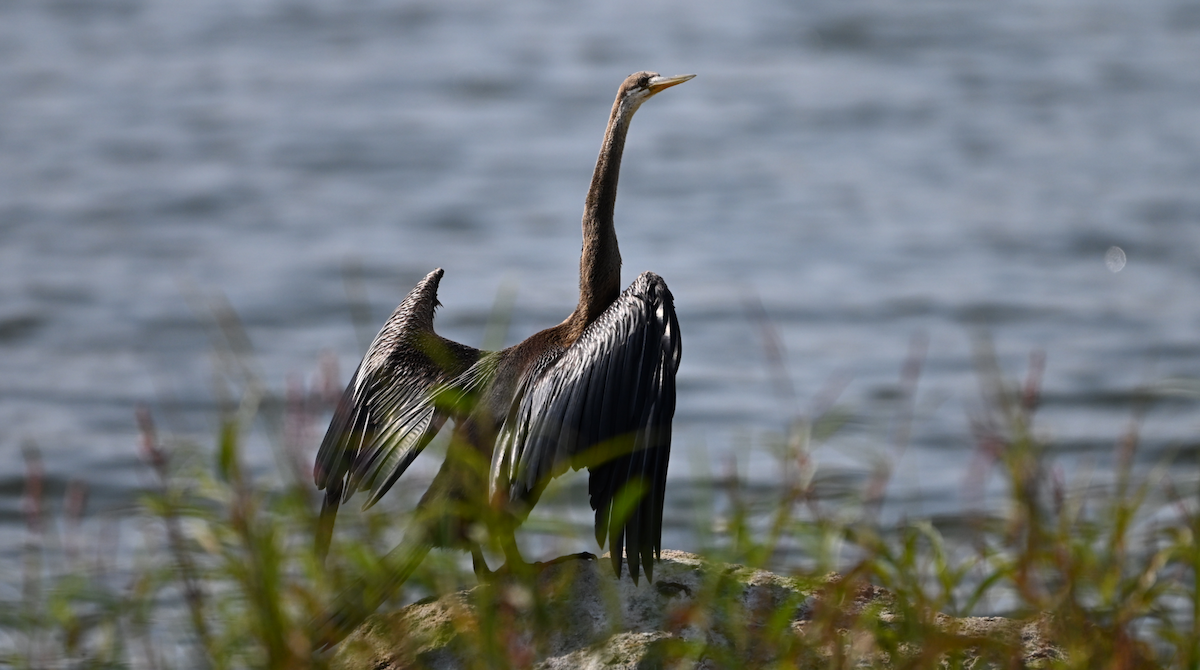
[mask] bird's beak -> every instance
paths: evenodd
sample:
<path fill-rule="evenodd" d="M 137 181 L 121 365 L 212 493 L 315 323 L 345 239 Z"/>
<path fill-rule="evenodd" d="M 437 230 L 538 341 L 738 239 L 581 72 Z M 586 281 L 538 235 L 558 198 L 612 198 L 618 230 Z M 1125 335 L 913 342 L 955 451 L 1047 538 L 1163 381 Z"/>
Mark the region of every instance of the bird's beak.
<path fill-rule="evenodd" d="M 668 88 L 685 82 L 695 77 L 695 74 L 687 74 L 668 77 L 657 76 L 652 78 L 648 83 L 648 88 L 651 94 L 656 94 Z"/>

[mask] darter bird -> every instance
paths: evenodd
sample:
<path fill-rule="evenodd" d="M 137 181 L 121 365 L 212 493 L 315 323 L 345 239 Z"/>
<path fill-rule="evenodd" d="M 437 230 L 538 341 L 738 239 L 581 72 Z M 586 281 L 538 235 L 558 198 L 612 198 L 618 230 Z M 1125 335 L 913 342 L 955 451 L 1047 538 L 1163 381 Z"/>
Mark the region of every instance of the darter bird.
<path fill-rule="evenodd" d="M 500 352 L 481 351 L 440 337 L 432 327 L 442 269 L 431 271 L 400 304 L 376 336 L 345 390 L 317 455 L 314 470 L 315 484 L 326 492 L 317 531 L 317 551 L 323 558 L 329 549 L 337 507 L 362 488 L 368 507 L 381 499 L 449 419 L 455 424 L 444 462 L 423 497 L 400 545 L 385 557 L 387 582 L 349 590 L 318 625 L 317 642 L 325 647 L 341 638 L 403 584 L 433 546 L 471 550 L 477 573 L 489 574 L 478 539 L 481 526 L 496 537 L 509 563 L 521 560 L 513 534 L 551 479 L 569 469 L 588 468 L 590 500 L 598 545 L 608 544 L 614 570 L 620 577 L 623 556 L 635 582 L 642 571 L 649 580 L 661 547 L 662 517 L 681 342 L 672 296 L 661 276 L 643 272 L 623 291 L 619 290 L 621 261 L 613 220 L 620 164 L 630 121 L 641 105 L 657 93 L 691 79 L 694 75 L 664 77 L 650 71 L 631 74 L 618 90 L 584 204 L 578 305 L 564 321 Z M 638 496 L 631 506 L 621 502 L 625 495 Z"/>

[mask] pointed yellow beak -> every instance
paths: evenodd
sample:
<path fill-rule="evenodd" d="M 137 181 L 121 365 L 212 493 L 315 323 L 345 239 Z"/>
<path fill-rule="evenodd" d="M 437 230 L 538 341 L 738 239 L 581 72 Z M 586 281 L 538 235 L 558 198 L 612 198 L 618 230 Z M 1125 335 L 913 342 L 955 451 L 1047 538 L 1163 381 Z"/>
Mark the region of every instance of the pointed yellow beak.
<path fill-rule="evenodd" d="M 673 86 L 683 83 L 695 77 L 695 74 L 687 74 L 668 77 L 657 76 L 651 79 L 648 84 L 649 91 L 653 95 Z"/>

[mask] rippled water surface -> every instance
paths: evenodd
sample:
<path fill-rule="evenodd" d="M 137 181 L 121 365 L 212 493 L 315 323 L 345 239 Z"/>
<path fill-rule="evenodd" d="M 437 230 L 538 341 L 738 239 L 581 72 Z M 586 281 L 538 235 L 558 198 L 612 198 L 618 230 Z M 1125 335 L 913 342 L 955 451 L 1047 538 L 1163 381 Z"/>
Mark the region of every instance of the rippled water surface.
<path fill-rule="evenodd" d="M 1046 352 L 1044 427 L 1071 463 L 1103 462 L 1134 415 L 1134 387 L 1200 374 L 1200 2 L 1177 0 L 997 3 L 978 1 L 511 2 L 0 0 L 0 538 L 19 538 L 23 443 L 41 448 L 54 495 L 69 478 L 88 480 L 95 510 L 117 508 L 141 483 L 133 407 L 148 403 L 166 430 L 211 440 L 221 372 L 205 303 L 223 295 L 245 324 L 262 379 L 279 392 L 290 375 L 310 380 L 324 351 L 334 353 L 344 382 L 372 332 L 421 275 L 445 267 L 437 327 L 448 337 L 478 346 L 498 294 L 514 293 L 510 342 L 561 320 L 575 304 L 581 204 L 614 92 L 627 73 L 642 69 L 700 75 L 646 104 L 631 127 L 616 215 L 627 280 L 649 268 L 664 276 L 675 294 L 684 337 L 672 478 L 678 482 L 727 468 L 734 451 L 745 475 L 772 482 L 776 470 L 762 445 L 795 414 L 837 398 L 857 418 L 817 455 L 829 467 L 867 466 L 871 452 L 897 458 L 894 498 L 918 513 L 954 515 L 964 505 L 964 474 L 974 454 L 967 416 L 978 397 L 971 333 L 991 333 L 1006 373 L 1018 377 L 1031 351 Z M 1142 423 L 1144 461 L 1196 448 L 1200 419 L 1195 402 L 1183 397 L 1151 405 Z M 928 338 L 910 445 L 901 457 L 890 445 L 902 364 L 920 338 Z M 366 295 L 370 315 L 356 332 L 354 295 Z M 264 468 L 272 461 L 260 443 L 250 458 Z"/>

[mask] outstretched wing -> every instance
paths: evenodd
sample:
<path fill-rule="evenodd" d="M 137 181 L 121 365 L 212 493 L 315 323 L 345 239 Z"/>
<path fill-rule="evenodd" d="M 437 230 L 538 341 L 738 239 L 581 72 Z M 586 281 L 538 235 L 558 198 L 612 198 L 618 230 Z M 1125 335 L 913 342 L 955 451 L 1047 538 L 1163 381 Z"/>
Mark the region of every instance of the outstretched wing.
<path fill-rule="evenodd" d="M 651 579 L 653 559 L 660 553 L 663 504 L 676 392 L 675 377 L 682 349 L 672 296 L 660 276 L 648 272 L 640 275 L 562 355 L 543 362 L 526 378 L 501 431 L 493 464 L 493 485 L 499 491 L 507 490 L 510 500 L 533 504 L 550 478 L 563 474 L 567 467 L 589 467 L 590 502 L 595 512 L 596 539 L 602 547 L 607 537 L 615 571 L 620 576 L 623 552 L 628 557 L 631 575 L 637 581 L 640 566 Z"/>
<path fill-rule="evenodd" d="M 481 351 L 439 337 L 433 330 L 433 313 L 438 304 L 436 293 L 443 271 L 439 268 L 428 274 L 398 306 L 373 341 L 338 404 L 314 463 L 314 479 L 318 489 L 326 490 L 317 537 L 317 550 L 322 557 L 327 551 L 338 506 L 360 487 L 371 490 L 365 506 L 372 505 L 391 487 L 442 426 L 449 414 L 434 398 L 481 358 Z"/>

